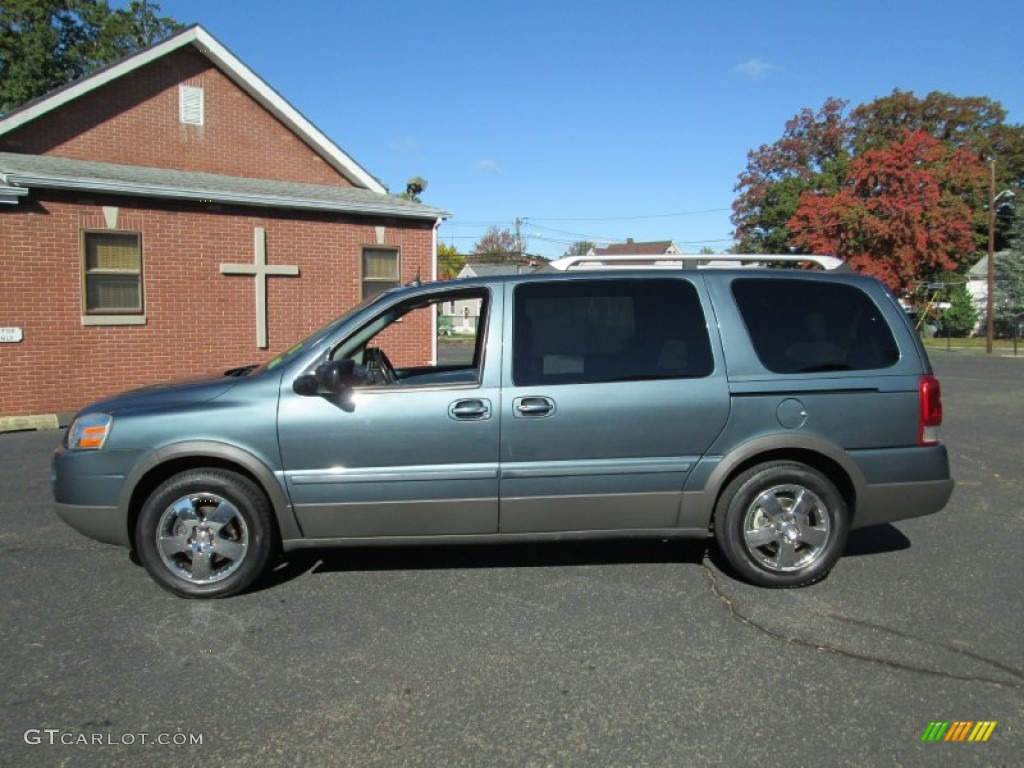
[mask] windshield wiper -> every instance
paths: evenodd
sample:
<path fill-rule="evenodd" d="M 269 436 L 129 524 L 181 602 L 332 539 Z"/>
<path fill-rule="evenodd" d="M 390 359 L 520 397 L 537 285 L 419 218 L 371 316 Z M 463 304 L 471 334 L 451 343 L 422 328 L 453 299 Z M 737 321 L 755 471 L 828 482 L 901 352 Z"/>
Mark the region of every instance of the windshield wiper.
<path fill-rule="evenodd" d="M 225 377 L 241 377 L 245 376 L 258 367 L 258 365 L 248 365 L 229 369 L 223 372 Z"/>

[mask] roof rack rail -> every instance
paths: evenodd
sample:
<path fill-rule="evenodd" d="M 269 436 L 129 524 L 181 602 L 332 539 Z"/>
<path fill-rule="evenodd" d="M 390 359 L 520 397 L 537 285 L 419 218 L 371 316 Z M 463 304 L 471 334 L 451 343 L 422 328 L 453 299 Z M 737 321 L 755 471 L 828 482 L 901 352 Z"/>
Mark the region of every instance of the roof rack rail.
<path fill-rule="evenodd" d="M 650 269 L 677 269 L 753 267 L 779 263 L 786 264 L 814 264 L 826 270 L 842 270 L 849 269 L 845 261 L 835 256 L 818 255 L 768 254 L 652 254 L 632 255 L 585 255 L 564 257 L 550 262 L 548 266 L 561 271 L 579 270 Z"/>

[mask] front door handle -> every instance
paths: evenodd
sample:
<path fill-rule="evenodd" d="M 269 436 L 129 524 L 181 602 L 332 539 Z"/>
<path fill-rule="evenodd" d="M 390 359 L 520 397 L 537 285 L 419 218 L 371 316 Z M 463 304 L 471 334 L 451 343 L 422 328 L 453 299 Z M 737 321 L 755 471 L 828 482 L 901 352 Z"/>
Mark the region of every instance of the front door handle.
<path fill-rule="evenodd" d="M 454 401 L 448 408 L 449 417 L 456 420 L 466 420 L 471 421 L 486 420 L 490 418 L 491 412 L 490 401 L 485 399 L 467 399 Z"/>
<path fill-rule="evenodd" d="M 555 403 L 551 398 L 543 396 L 528 396 L 514 399 L 513 406 L 516 418 L 544 418 L 553 414 L 556 408 Z"/>

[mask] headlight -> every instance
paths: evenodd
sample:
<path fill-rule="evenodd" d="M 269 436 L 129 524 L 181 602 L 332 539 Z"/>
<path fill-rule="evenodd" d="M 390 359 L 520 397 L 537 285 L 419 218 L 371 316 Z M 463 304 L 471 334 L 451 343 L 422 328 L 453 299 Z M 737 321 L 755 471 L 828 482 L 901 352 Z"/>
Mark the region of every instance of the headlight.
<path fill-rule="evenodd" d="M 91 413 L 78 418 L 73 423 L 68 434 L 68 448 L 76 450 L 97 450 L 103 447 L 112 427 L 113 417 L 104 413 Z"/>

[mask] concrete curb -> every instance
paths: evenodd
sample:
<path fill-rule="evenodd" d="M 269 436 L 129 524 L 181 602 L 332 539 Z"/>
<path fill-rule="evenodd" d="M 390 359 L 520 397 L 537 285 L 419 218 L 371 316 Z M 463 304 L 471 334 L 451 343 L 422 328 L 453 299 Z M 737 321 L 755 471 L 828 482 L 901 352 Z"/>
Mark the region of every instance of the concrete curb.
<path fill-rule="evenodd" d="M 70 424 L 73 414 L 39 414 L 37 415 L 27 415 L 0 417 L 0 433 L 9 432 L 35 430 L 57 430 Z"/>

